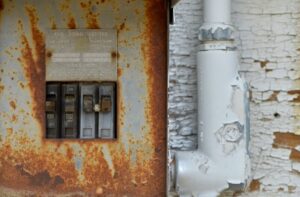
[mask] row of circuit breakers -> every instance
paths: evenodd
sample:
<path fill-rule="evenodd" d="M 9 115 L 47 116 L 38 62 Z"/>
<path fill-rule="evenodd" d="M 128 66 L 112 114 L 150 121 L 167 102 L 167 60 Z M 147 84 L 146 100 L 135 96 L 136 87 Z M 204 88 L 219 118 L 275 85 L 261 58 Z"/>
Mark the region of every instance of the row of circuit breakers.
<path fill-rule="evenodd" d="M 96 138 L 109 139 L 116 139 L 116 87 L 115 83 L 78 83 L 48 82 L 46 86 L 46 138 L 71 138 L 92 139 Z"/>

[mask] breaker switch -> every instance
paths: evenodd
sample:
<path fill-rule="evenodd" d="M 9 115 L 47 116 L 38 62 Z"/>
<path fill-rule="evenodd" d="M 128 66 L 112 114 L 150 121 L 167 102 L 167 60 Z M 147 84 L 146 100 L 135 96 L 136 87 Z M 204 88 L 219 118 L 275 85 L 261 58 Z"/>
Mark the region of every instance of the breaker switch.
<path fill-rule="evenodd" d="M 84 95 L 83 98 L 83 108 L 84 112 L 88 113 L 92 113 L 93 111 L 94 106 L 93 105 L 93 96 L 91 95 Z"/>
<path fill-rule="evenodd" d="M 55 112 L 56 110 L 56 102 L 54 101 L 46 101 L 46 112 Z"/>
<path fill-rule="evenodd" d="M 103 95 L 105 96 L 101 96 L 101 112 L 111 112 L 112 108 L 112 101 L 111 96 L 107 95 Z"/>
<path fill-rule="evenodd" d="M 59 126 L 60 122 L 60 86 L 59 84 L 51 83 L 46 86 L 46 99 L 45 103 L 46 121 L 46 137 L 49 138 L 58 138 L 60 135 L 59 130 L 60 130 Z"/>

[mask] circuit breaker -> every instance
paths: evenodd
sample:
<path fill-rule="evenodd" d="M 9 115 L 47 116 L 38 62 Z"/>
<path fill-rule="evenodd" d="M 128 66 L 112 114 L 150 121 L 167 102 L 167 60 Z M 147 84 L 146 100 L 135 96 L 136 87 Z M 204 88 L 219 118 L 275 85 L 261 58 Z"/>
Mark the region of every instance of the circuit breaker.
<path fill-rule="evenodd" d="M 100 109 L 101 113 L 99 113 L 98 122 L 99 127 L 98 128 L 98 136 L 102 138 L 106 138 L 108 139 L 115 138 L 115 132 L 112 132 L 116 129 L 114 119 L 116 114 L 114 113 L 116 110 L 116 104 L 115 106 L 116 101 L 116 97 L 115 86 L 113 85 L 107 84 L 103 84 L 103 85 L 99 87 L 99 97 Z"/>
<path fill-rule="evenodd" d="M 69 138 L 92 139 L 96 138 L 111 139 L 116 138 L 116 98 L 117 66 L 117 31 L 114 29 L 77 29 L 73 30 L 63 29 L 58 29 L 54 30 L 48 30 L 46 38 L 46 138 Z"/>
<path fill-rule="evenodd" d="M 78 120 L 77 122 L 78 116 L 78 111 L 79 113 L 78 106 L 78 85 L 76 84 L 61 84 L 62 88 L 61 107 L 61 118 L 62 122 L 61 127 L 61 137 L 66 138 L 75 138 L 79 135 L 77 133 L 78 131 Z"/>
<path fill-rule="evenodd" d="M 96 113 L 94 113 L 94 109 L 96 101 L 96 85 L 92 84 L 94 85 L 81 85 L 80 88 L 80 138 L 95 138 L 96 130 Z"/>
<path fill-rule="evenodd" d="M 116 120 L 116 86 L 114 82 L 98 83 L 71 83 L 57 82 L 53 83 L 51 82 L 46 85 L 47 92 L 46 99 L 46 134 L 47 138 L 71 138 L 92 139 L 96 138 L 111 139 L 116 138 L 116 126 L 115 128 Z"/>
<path fill-rule="evenodd" d="M 60 123 L 59 119 L 60 109 L 60 88 L 59 84 L 48 84 L 46 88 L 46 110 L 45 108 L 46 114 L 46 123 L 47 137 L 50 138 L 58 138 L 60 134 L 59 129 L 60 131 Z"/>

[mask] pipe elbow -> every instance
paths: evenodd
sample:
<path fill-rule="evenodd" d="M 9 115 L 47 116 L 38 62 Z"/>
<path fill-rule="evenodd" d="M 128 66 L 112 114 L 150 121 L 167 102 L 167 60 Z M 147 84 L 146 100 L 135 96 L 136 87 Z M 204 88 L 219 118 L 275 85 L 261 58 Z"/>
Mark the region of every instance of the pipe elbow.
<path fill-rule="evenodd" d="M 237 185 L 243 188 L 245 184 L 245 178 L 237 179 L 235 174 L 230 175 L 228 171 L 224 168 L 220 162 L 219 163 L 215 162 L 205 155 L 198 151 L 178 151 L 175 156 L 176 159 L 175 166 L 176 175 L 175 180 L 175 185 L 177 192 L 180 196 L 207 197 L 215 197 L 219 195 L 222 191 L 230 187 L 230 185 Z"/>

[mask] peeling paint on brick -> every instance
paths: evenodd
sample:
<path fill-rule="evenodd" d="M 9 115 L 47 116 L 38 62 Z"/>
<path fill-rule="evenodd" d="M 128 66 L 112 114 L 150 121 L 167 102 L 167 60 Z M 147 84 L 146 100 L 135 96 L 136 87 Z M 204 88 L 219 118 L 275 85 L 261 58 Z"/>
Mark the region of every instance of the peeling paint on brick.
<path fill-rule="evenodd" d="M 247 80 L 250 85 L 249 95 L 251 103 L 250 109 L 251 123 L 251 136 L 250 149 L 252 169 L 252 175 L 255 181 L 259 181 L 260 185 L 258 190 L 243 193 L 239 196 L 299 196 L 300 190 L 300 168 L 298 158 L 298 152 L 300 128 L 300 110 L 299 104 L 300 100 L 299 43 L 299 27 L 300 1 L 296 0 L 275 1 L 247 0 L 232 0 L 232 12 L 233 22 L 237 29 L 237 37 L 240 41 L 239 46 L 241 53 L 241 62 L 240 69 L 242 74 Z M 170 80 L 169 93 L 169 114 L 170 118 L 169 123 L 170 147 L 176 149 L 190 149 L 197 146 L 195 142 L 191 143 L 196 134 L 194 124 L 196 120 L 196 100 L 194 96 L 196 88 L 195 77 L 195 52 L 198 41 L 197 37 L 198 29 L 201 25 L 202 5 L 200 0 L 182 0 L 174 7 L 176 22 L 170 28 L 170 65 L 169 76 Z M 182 135 L 182 130 L 186 130 L 187 126 L 192 132 L 188 135 Z"/>

